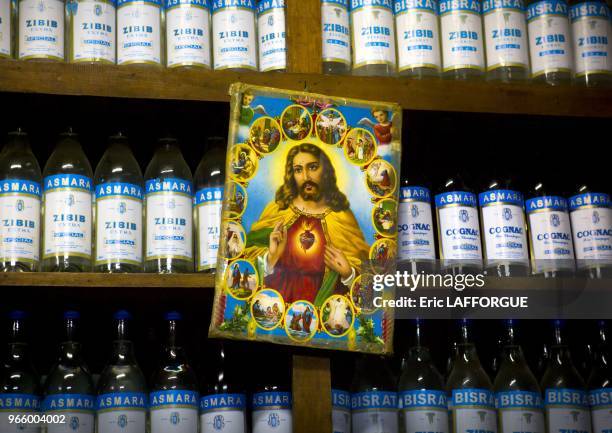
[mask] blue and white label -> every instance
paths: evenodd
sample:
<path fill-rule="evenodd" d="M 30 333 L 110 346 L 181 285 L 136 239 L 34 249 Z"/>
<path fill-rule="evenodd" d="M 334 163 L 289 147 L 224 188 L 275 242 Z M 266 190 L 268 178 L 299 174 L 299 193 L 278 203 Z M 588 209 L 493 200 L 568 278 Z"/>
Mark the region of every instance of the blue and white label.
<path fill-rule="evenodd" d="M 482 264 L 481 240 L 478 214 L 475 194 L 464 191 L 453 191 L 436 195 L 435 200 L 437 211 L 440 242 L 440 258 L 444 261 L 442 265 L 448 265 L 459 262 L 478 266 Z"/>
<path fill-rule="evenodd" d="M 0 394 L 0 432 L 7 433 L 40 433 L 40 427 L 37 423 L 15 422 L 9 422 L 9 416 L 20 416 L 38 413 L 40 409 L 40 400 L 38 396 L 26 394 Z"/>
<path fill-rule="evenodd" d="M 118 0 L 117 7 L 117 64 L 126 64 L 141 63 L 148 64 L 161 64 L 161 0 Z"/>
<path fill-rule="evenodd" d="M 403 413 L 405 432 L 410 433 L 430 432 L 443 433 L 448 432 L 448 405 L 446 393 L 442 391 L 432 390 L 413 390 L 400 392 L 399 397 L 399 408 Z"/>
<path fill-rule="evenodd" d="M 394 5 L 395 21 L 397 34 L 398 52 L 398 71 L 402 71 L 415 68 L 431 68 L 439 71 L 441 67 L 441 61 L 438 19 L 438 5 L 436 0 L 395 0 Z"/>
<path fill-rule="evenodd" d="M 399 250 L 398 252 L 400 260 L 427 260 L 431 261 L 435 260 L 435 253 L 434 230 L 432 216 L 430 192 L 426 187 L 412 186 L 410 187 L 402 187 L 400 190 L 400 200 L 398 214 L 398 240 Z"/>
<path fill-rule="evenodd" d="M 592 433 L 609 433 L 612 425 L 612 388 L 601 388 L 599 389 L 591 390 L 588 395 L 590 408 L 591 408 L 592 424 Z"/>
<path fill-rule="evenodd" d="M 612 66 L 610 42 L 612 35 L 612 29 L 610 21 L 610 11 L 608 6 L 605 2 L 587 1 L 570 6 L 570 17 L 572 29 L 574 53 L 574 71 L 576 78 L 591 73 L 599 73 L 612 74 Z"/>
<path fill-rule="evenodd" d="M 246 433 L 246 420 L 245 416 L 246 404 L 246 394 L 214 394 L 205 396 L 200 399 L 200 419 L 201 433 L 214 433 L 218 432 L 229 433 Z"/>
<path fill-rule="evenodd" d="M 86 176 L 70 174 L 59 174 L 45 177 L 43 183 L 44 193 L 43 198 L 45 210 L 44 214 L 43 259 L 60 255 L 77 256 L 89 259 L 92 254 L 92 180 Z"/>
<path fill-rule="evenodd" d="M 527 28 L 524 5 L 522 0 L 483 0 L 483 7 L 486 42 L 487 71 L 491 71 L 501 67 L 511 66 L 528 68 L 528 55 Z"/>
<path fill-rule="evenodd" d="M 12 29 L 11 9 L 12 1 L 10 0 L 0 0 L 0 57 L 11 57 L 11 37 L 10 37 Z"/>
<path fill-rule="evenodd" d="M 141 186 L 127 183 L 114 182 L 97 185 L 95 189 L 96 207 L 96 240 L 95 265 L 110 263 L 124 263 L 138 265 L 142 265 L 142 245 L 143 225 L 142 208 L 143 193 Z"/>
<path fill-rule="evenodd" d="M 352 423 L 353 433 L 372 433 L 379 432 L 390 433 L 398 431 L 398 396 L 396 392 L 382 391 L 366 391 L 368 392 L 353 393 L 351 397 Z"/>
<path fill-rule="evenodd" d="M 184 390 L 167 390 L 161 391 L 151 392 L 149 397 L 150 407 L 151 433 L 198 433 L 198 414 L 199 396 L 197 392 Z"/>
<path fill-rule="evenodd" d="M 257 45 L 255 21 L 255 7 L 254 0 L 212 0 L 212 7 L 213 61 L 215 70 L 234 68 L 257 70 Z"/>
<path fill-rule="evenodd" d="M 544 400 L 548 429 L 548 433 L 565 433 L 569 431 L 583 433 L 591 433 L 591 428 L 590 415 L 587 392 L 581 390 L 561 388 L 563 389 L 546 389 L 544 393 Z"/>
<path fill-rule="evenodd" d="M 482 30 L 481 5 L 478 0 L 441 0 L 439 6 L 441 25 L 443 72 L 459 69 L 473 69 L 484 72 L 484 50 Z"/>
<path fill-rule="evenodd" d="M 144 433 L 146 428 L 146 419 L 148 396 L 144 393 L 138 393 L 127 392 L 123 393 L 109 393 L 98 396 L 97 401 L 97 417 L 98 433 Z"/>
<path fill-rule="evenodd" d="M 546 433 L 542 399 L 538 392 L 522 391 L 503 391 L 495 394 L 495 400 L 500 420 L 499 424 L 501 429 L 500 433 L 513 433 L 518 432 L 541 433 Z"/>
<path fill-rule="evenodd" d="M 350 66 L 351 60 L 351 39 L 348 6 L 348 0 L 321 0 L 322 30 L 322 62 L 339 62 Z"/>
<path fill-rule="evenodd" d="M 171 67 L 195 65 L 211 68 L 210 23 L 210 12 L 207 0 L 165 0 L 166 37 L 167 57 L 167 66 Z"/>
<path fill-rule="evenodd" d="M 46 423 L 46 433 L 94 433 L 95 397 L 90 395 L 74 394 L 58 394 L 47 396 L 43 401 L 42 408 L 43 412 L 48 415 L 60 414 L 65 416 L 65 423 Z"/>
<path fill-rule="evenodd" d="M 481 209 L 481 214 L 484 233 L 484 241 L 485 257 L 488 265 L 495 265 L 505 263 L 516 263 L 528 265 L 529 259 L 526 232 L 526 225 L 523 207 L 523 197 L 520 192 L 509 190 L 491 190 L 479 194 L 479 202 Z"/>
<path fill-rule="evenodd" d="M 36 182 L 15 179 L 0 181 L 0 261 L 37 263 L 39 259 L 41 185 Z"/>
<path fill-rule="evenodd" d="M 612 209 L 609 195 L 604 193 L 585 193 L 574 196 L 569 199 L 570 214 L 575 253 L 580 268 L 595 264 L 612 264 Z"/>
<path fill-rule="evenodd" d="M 174 258 L 186 260 L 193 260 L 192 233 L 192 213 L 193 199 L 191 182 L 183 179 L 168 178 L 146 180 L 146 260 L 161 258 Z"/>
<path fill-rule="evenodd" d="M 530 4 L 527 8 L 527 16 L 532 74 L 533 78 L 551 72 L 570 72 L 572 67 L 572 56 L 569 30 L 568 7 L 565 0 L 543 0 Z"/>
<path fill-rule="evenodd" d="M 497 414 L 495 408 L 495 400 L 492 392 L 485 389 L 457 389 L 452 391 L 452 396 L 449 402 L 449 409 L 452 414 L 454 433 L 472 433 L 475 431 L 490 433 L 497 433 Z"/>
<path fill-rule="evenodd" d="M 353 68 L 358 68 L 367 65 L 387 65 L 394 69 L 396 65 L 395 36 L 392 0 L 351 0 L 351 12 L 353 51 Z"/>
<path fill-rule="evenodd" d="M 18 33 L 19 37 L 18 44 L 18 56 L 19 60 L 34 59 L 41 59 L 64 60 L 64 2 L 60 0 L 19 0 L 18 4 L 19 12 Z"/>
<path fill-rule="evenodd" d="M 204 188 L 196 192 L 194 201 L 196 208 L 196 215 L 198 227 L 197 240 L 197 271 L 202 271 L 215 268 L 216 266 L 220 241 L 220 229 L 222 205 L 223 193 L 223 187 L 214 187 L 212 188 Z"/>
<path fill-rule="evenodd" d="M 263 392 L 253 394 L 252 401 L 252 433 L 292 433 L 293 429 L 292 410 L 292 394 L 289 392 Z"/>
<path fill-rule="evenodd" d="M 332 429 L 333 433 L 351 433 L 351 397 L 349 392 L 344 390 L 332 389 Z"/>
<path fill-rule="evenodd" d="M 257 6 L 257 15 L 259 46 L 259 67 L 260 71 L 266 71 L 277 70 L 286 68 L 286 51 L 285 10 L 285 0 L 260 0 Z"/>
<path fill-rule="evenodd" d="M 86 62 L 97 61 L 115 64 L 116 59 L 115 54 L 116 29 L 115 25 L 116 17 L 115 1 L 93 0 L 80 1 L 76 0 L 69 0 L 66 6 L 67 11 L 71 20 L 71 31 L 72 51 L 70 61 L 75 62 Z"/>

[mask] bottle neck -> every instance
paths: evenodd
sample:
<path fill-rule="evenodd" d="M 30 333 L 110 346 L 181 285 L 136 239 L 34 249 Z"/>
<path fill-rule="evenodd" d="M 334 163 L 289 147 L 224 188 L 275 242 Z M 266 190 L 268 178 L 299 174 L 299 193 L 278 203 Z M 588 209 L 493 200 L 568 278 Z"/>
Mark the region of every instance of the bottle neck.
<path fill-rule="evenodd" d="M 75 365 L 81 363 L 81 344 L 75 341 L 66 341 L 60 344 L 60 363 L 67 364 L 71 364 Z"/>
<path fill-rule="evenodd" d="M 185 363 L 185 355 L 184 350 L 180 343 L 179 338 L 178 326 L 179 327 L 178 321 L 170 320 L 168 323 L 167 336 L 166 343 L 164 349 L 165 356 L 166 360 L 176 363 Z"/>
<path fill-rule="evenodd" d="M 467 342 L 459 342 L 457 346 L 455 362 L 458 363 L 469 364 L 480 363 L 478 355 L 474 344 Z"/>
<path fill-rule="evenodd" d="M 508 344 L 503 347 L 502 354 L 502 361 L 513 363 L 524 363 L 524 358 L 523 354 L 522 349 L 519 345 L 508 345 Z"/>
<path fill-rule="evenodd" d="M 111 365 L 132 365 L 136 364 L 133 346 L 132 342 L 128 340 L 117 340 L 113 342 L 113 353 L 111 361 Z"/>
<path fill-rule="evenodd" d="M 11 365 L 16 365 L 21 364 L 28 363 L 29 357 L 29 353 L 28 344 L 21 342 L 12 342 L 8 344 L 8 363 Z"/>

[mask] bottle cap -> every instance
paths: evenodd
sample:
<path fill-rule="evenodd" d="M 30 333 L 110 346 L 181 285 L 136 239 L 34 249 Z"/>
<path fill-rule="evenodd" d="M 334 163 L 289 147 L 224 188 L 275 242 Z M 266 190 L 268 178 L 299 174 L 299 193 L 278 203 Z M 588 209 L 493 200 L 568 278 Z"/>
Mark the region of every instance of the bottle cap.
<path fill-rule="evenodd" d="M 27 318 L 27 313 L 24 311 L 19 310 L 15 310 L 15 311 L 10 312 L 8 316 L 10 320 L 22 320 Z"/>
<path fill-rule="evenodd" d="M 114 315 L 114 319 L 117 320 L 131 320 L 132 318 L 132 316 L 128 311 L 124 310 L 118 310 Z"/>
<path fill-rule="evenodd" d="M 19 127 L 18 127 L 14 130 L 9 132 L 8 136 L 27 136 L 27 133 L 23 128 Z"/>
<path fill-rule="evenodd" d="M 179 312 L 175 311 L 173 311 L 165 313 L 164 318 L 165 320 L 170 321 L 178 321 L 182 320 L 182 316 Z"/>
<path fill-rule="evenodd" d="M 78 134 L 74 132 L 73 128 L 70 125 L 69 128 L 68 126 L 64 132 L 59 135 L 64 136 L 69 136 L 74 137 L 72 136 L 77 136 Z"/>
<path fill-rule="evenodd" d="M 69 311 L 64 312 L 64 319 L 79 319 L 80 317 L 80 313 L 76 311 L 72 310 L 67 310 Z"/>

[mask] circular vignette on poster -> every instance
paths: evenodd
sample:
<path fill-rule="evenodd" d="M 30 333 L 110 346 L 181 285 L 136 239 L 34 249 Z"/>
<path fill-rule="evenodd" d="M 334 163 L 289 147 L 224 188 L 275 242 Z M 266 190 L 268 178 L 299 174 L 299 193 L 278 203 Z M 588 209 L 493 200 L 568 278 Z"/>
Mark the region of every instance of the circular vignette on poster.
<path fill-rule="evenodd" d="M 379 274 L 390 272 L 397 256 L 397 245 L 396 241 L 390 238 L 381 238 L 374 242 L 371 247 L 369 253 L 370 262 L 374 273 Z"/>
<path fill-rule="evenodd" d="M 368 130 L 361 128 L 354 128 L 349 131 L 344 141 L 344 152 L 348 161 L 355 165 L 361 166 L 366 165 L 372 161 L 377 155 L 377 148 L 376 141 L 373 134 Z"/>
<path fill-rule="evenodd" d="M 283 320 L 285 332 L 290 339 L 298 343 L 304 343 L 313 338 L 317 331 L 319 323 L 319 318 L 315 306 L 310 302 L 303 300 L 298 300 L 288 307 Z"/>
<path fill-rule="evenodd" d="M 354 325 L 355 319 L 355 312 L 351 301 L 346 296 L 340 295 L 332 295 L 324 301 L 321 307 L 320 314 L 320 318 L 323 331 L 330 336 L 334 338 L 341 338 L 348 334 Z"/>
<path fill-rule="evenodd" d="M 374 204 L 372 211 L 372 223 L 377 233 L 386 237 L 394 237 L 397 231 L 397 208 L 398 210 L 397 202 L 393 199 L 384 199 Z"/>
<path fill-rule="evenodd" d="M 242 216 L 248 205 L 248 197 L 245 187 L 239 183 L 234 181 L 228 181 L 229 185 L 227 193 L 228 198 L 224 205 L 224 210 L 223 208 L 224 216 L 228 219 L 237 219 Z"/>
<path fill-rule="evenodd" d="M 253 264 L 247 260 L 240 259 L 234 261 L 229 264 L 224 273 L 224 279 L 225 289 L 228 294 L 234 298 L 242 301 L 250 299 L 256 292 L 259 279 L 257 270 Z"/>
<path fill-rule="evenodd" d="M 251 300 L 250 309 L 251 316 L 255 320 L 256 326 L 264 330 L 269 331 L 276 329 L 282 322 L 285 312 L 285 304 L 282 296 L 277 290 L 265 288 L 255 294 Z"/>
<path fill-rule="evenodd" d="M 258 157 L 255 151 L 249 146 L 245 144 L 238 144 L 231 147 L 229 152 L 230 162 L 229 172 L 232 179 L 241 182 L 245 182 L 253 178 L 257 172 L 258 166 Z"/>
<path fill-rule="evenodd" d="M 374 197 L 381 198 L 386 198 L 395 192 L 397 184 L 397 176 L 395 170 L 391 164 L 385 160 L 379 158 L 373 160 L 368 166 L 366 170 L 365 180 L 367 188 Z"/>
<path fill-rule="evenodd" d="M 357 314 L 371 315 L 379 309 L 373 305 L 373 301 L 375 296 L 375 292 L 373 286 L 373 275 L 365 273 L 356 277 L 351 286 L 350 293 L 350 299 Z"/>
<path fill-rule="evenodd" d="M 306 108 L 300 105 L 294 104 L 295 105 L 290 105 L 283 110 L 281 117 L 281 126 L 284 134 L 287 139 L 293 141 L 301 141 L 310 137 L 313 126 L 312 116 Z"/>
<path fill-rule="evenodd" d="M 248 143 L 254 150 L 261 154 L 269 154 L 276 150 L 281 140 L 281 133 L 280 126 L 274 118 L 267 116 L 258 118 L 254 121 L 249 130 Z"/>
<path fill-rule="evenodd" d="M 246 233 L 243 227 L 237 221 L 226 221 L 221 230 L 220 237 L 225 237 L 225 241 L 220 245 L 223 245 L 221 256 L 227 260 L 234 260 L 241 256 L 244 251 L 246 242 Z"/>
<path fill-rule="evenodd" d="M 339 145 L 345 137 L 347 130 L 347 123 L 343 114 L 338 110 L 334 108 L 328 108 L 323 110 L 317 115 L 315 123 L 315 129 L 316 135 L 319 139 L 322 142 L 329 145 Z"/>

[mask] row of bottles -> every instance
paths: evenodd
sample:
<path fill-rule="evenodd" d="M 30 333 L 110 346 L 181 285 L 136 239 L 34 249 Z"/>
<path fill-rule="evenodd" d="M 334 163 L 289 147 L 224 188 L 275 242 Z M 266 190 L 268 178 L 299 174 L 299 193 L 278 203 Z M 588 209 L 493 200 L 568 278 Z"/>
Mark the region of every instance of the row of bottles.
<path fill-rule="evenodd" d="M 273 71 L 286 69 L 285 6 L 284 0 L 154 0 L 144 2 L 137 0 L 18 0 L 0 0 L 0 57 L 14 57 L 20 60 L 68 61 L 73 63 L 134 64 L 165 65 L 169 67 L 200 67 L 222 69 Z"/>
<path fill-rule="evenodd" d="M 165 314 L 165 344 L 157 367 L 148 383 L 136 360 L 134 347 L 129 334 L 131 315 L 124 310 L 114 314 L 114 338 L 110 360 L 95 383 L 84 358 L 79 336 L 79 313 L 75 311 L 64 312 L 64 334 L 59 350 L 59 357 L 41 386 L 30 356 L 24 326 L 26 316 L 21 310 L 10 313 L 8 356 L 0 366 L 0 433 L 40 433 L 42 428 L 45 433 L 115 433 L 119 432 L 140 433 L 207 433 L 218 432 L 245 433 L 249 425 L 252 433 L 292 432 L 292 396 L 288 377 L 282 373 L 288 370 L 288 365 L 269 363 L 269 372 L 261 371 L 257 384 L 248 395 L 246 387 L 228 361 L 223 343 L 218 342 L 206 361 L 206 370 L 199 379 L 182 346 L 181 315 L 175 311 Z M 251 412 L 251 419 L 247 420 L 247 407 Z"/>
<path fill-rule="evenodd" d="M 553 337 L 545 371 L 539 382 L 529 368 L 516 335 L 515 321 L 507 320 L 496 378 L 492 381 L 481 365 L 468 322 L 463 319 L 446 381 L 436 368 L 428 348 L 422 344 L 423 322 L 416 321 L 415 336 L 404 360 L 398 386 L 385 359 L 364 356 L 357 361 L 353 377 L 348 379 L 340 367 L 332 376 L 332 393 L 334 432 L 353 433 L 437 432 L 470 433 L 476 432 L 497 433 L 519 432 L 528 433 L 606 433 L 612 429 L 612 367 L 610 363 L 611 349 L 604 321 L 599 324 L 599 338 L 590 375 L 585 383 L 573 363 L 561 322 L 555 320 Z"/>
<path fill-rule="evenodd" d="M 110 137 L 108 147 L 94 173 L 75 134 L 71 130 L 63 134 L 41 173 L 39 165 L 30 148 L 27 135 L 19 130 L 11 134 L 0 155 L 0 268 L 4 271 L 64 271 L 81 272 L 94 270 L 100 272 L 194 272 L 193 232 L 196 233 L 196 271 L 212 271 L 216 265 L 223 190 L 225 158 L 225 139 L 209 138 L 208 149 L 193 176 L 174 138 L 160 138 L 156 151 L 143 176 L 124 134 Z"/>
<path fill-rule="evenodd" d="M 580 184 L 567 200 L 560 192 L 539 181 L 535 182 L 525 197 L 514 182 L 502 174 L 483 185 L 478 194 L 466 185 L 459 175 L 449 178 L 437 188 L 434 198 L 425 181 L 413 172 L 409 172 L 401 187 L 398 217 L 399 257 L 412 272 L 434 271 L 436 257 L 435 238 L 437 237 L 442 270 L 457 273 L 481 272 L 483 268 L 490 274 L 500 276 L 525 276 L 530 272 L 548 277 L 573 275 L 577 266 L 579 272 L 592 278 L 602 278 L 612 276 L 612 207 L 609 194 L 593 186 Z M 435 226 L 431 202 L 433 198 L 435 211 Z"/>
<path fill-rule="evenodd" d="M 569 6 L 565 0 L 528 0 L 526 6 L 522 0 L 497 1 L 493 0 L 421 0 L 322 0 L 323 69 L 327 73 L 347 73 L 350 68 L 355 75 L 389 75 L 397 73 L 414 78 L 440 77 L 455 79 L 477 79 L 485 76 L 489 79 L 509 82 L 529 79 L 554 85 L 569 83 L 571 79 L 578 83 L 589 86 L 608 85 L 612 83 L 612 66 L 610 10 L 605 0 L 572 0 Z"/>

